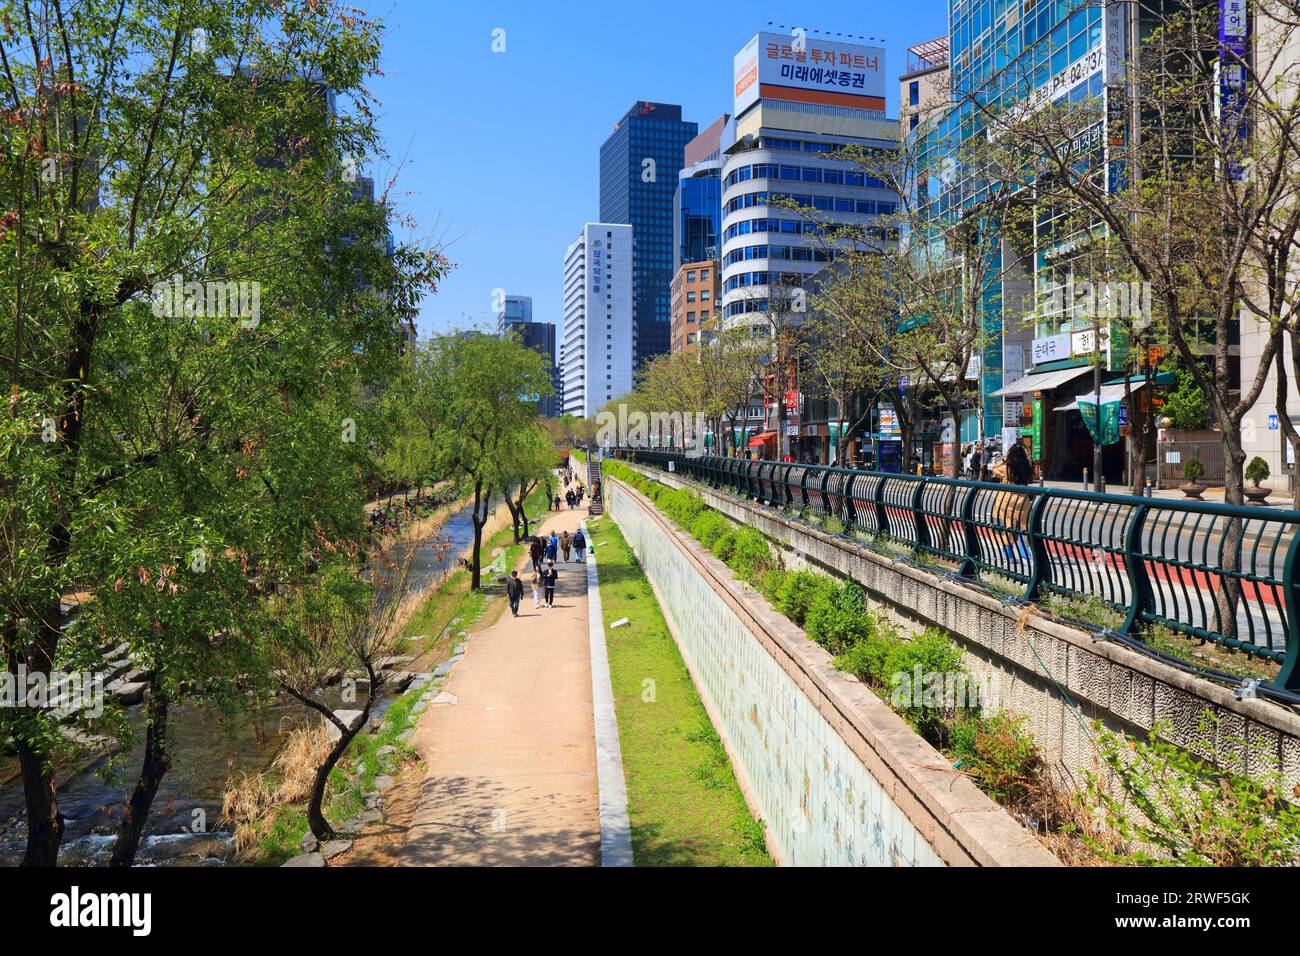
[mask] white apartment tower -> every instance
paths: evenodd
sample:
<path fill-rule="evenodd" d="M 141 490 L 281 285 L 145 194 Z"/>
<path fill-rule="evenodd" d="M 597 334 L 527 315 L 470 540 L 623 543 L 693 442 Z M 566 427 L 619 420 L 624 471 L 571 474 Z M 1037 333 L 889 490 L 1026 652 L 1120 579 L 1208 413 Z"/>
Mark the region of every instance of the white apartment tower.
<path fill-rule="evenodd" d="M 560 357 L 565 412 L 580 417 L 591 417 L 609 400 L 625 394 L 633 388 L 634 331 L 632 262 L 633 240 L 631 224 L 587 223 L 566 253 L 564 263 L 563 328 Z"/>

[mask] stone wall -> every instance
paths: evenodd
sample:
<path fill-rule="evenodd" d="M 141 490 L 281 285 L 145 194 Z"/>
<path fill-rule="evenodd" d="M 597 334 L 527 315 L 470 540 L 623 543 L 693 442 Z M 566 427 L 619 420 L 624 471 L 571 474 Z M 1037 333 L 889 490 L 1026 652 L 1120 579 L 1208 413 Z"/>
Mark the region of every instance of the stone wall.
<path fill-rule="evenodd" d="M 1300 717 L 1293 710 L 1264 699 L 1238 700 L 1230 688 L 1206 681 L 1117 644 L 1094 639 L 1089 633 L 1004 605 L 996 597 L 870 549 L 843 536 L 828 534 L 789 517 L 778 510 L 703 487 L 655 469 L 641 469 L 648 476 L 675 487 L 689 486 L 713 508 L 764 533 L 783 549 L 787 566 L 805 566 L 855 580 L 866 589 L 871 600 L 905 631 L 937 626 L 962 644 L 968 668 L 992 688 L 1002 709 L 1026 716 L 1035 738 L 1068 785 L 1082 785 L 1081 771 L 1098 768 L 1092 723 L 1095 719 L 1110 728 L 1144 736 L 1159 720 L 1172 727 L 1168 740 L 1197 754 L 1219 760 L 1221 765 L 1264 778 L 1281 770 L 1288 790 L 1300 784 Z M 1212 744 L 1200 730 L 1206 712 L 1215 718 Z"/>
<path fill-rule="evenodd" d="M 709 714 L 723 738 L 750 806 L 767 826 L 768 843 L 779 862 L 791 865 L 1054 865 L 1058 862 L 1033 836 L 985 796 L 858 680 L 833 668 L 829 655 L 756 593 L 736 581 L 731 570 L 674 527 L 642 495 L 608 476 L 605 483 L 607 509 L 642 564 Z"/>

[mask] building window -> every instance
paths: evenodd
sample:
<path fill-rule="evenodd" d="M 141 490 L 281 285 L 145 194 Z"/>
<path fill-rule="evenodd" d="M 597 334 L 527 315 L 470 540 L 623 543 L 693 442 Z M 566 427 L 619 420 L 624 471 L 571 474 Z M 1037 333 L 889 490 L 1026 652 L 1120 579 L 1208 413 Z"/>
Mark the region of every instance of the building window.
<path fill-rule="evenodd" d="M 915 129 L 919 122 L 919 114 L 913 113 L 909 118 L 909 129 Z"/>
<path fill-rule="evenodd" d="M 700 271 L 700 277 L 701 281 L 707 281 L 709 278 L 710 269 L 704 269 Z"/>
<path fill-rule="evenodd" d="M 694 282 L 696 279 L 696 273 L 693 271 L 687 271 L 686 281 L 690 282 Z"/>
<path fill-rule="evenodd" d="M 909 90 L 908 94 L 910 106 L 919 106 L 919 81 L 911 81 L 909 84 Z"/>

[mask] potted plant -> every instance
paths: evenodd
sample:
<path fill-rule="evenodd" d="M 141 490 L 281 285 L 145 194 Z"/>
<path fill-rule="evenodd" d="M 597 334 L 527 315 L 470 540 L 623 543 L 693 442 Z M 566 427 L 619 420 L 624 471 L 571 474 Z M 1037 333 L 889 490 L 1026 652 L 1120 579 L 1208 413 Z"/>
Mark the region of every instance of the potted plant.
<path fill-rule="evenodd" d="M 1207 487 L 1199 482 L 1204 473 L 1204 464 L 1197 458 L 1191 457 L 1183 464 L 1183 476 L 1185 481 L 1181 488 L 1186 497 L 1200 500 Z"/>
<path fill-rule="evenodd" d="M 1270 489 L 1261 487 L 1261 482 L 1269 477 L 1270 471 L 1266 461 L 1259 456 L 1255 456 L 1247 465 L 1244 472 L 1244 477 L 1252 483 L 1244 489 L 1245 496 L 1254 504 L 1266 506 Z"/>

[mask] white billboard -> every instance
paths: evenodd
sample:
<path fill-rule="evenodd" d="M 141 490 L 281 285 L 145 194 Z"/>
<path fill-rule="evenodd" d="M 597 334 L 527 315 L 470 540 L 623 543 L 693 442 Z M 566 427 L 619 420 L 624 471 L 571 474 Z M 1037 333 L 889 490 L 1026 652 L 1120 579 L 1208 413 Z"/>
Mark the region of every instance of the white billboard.
<path fill-rule="evenodd" d="M 788 34 L 758 32 L 736 56 L 733 62 L 734 92 L 733 115 L 739 115 L 761 96 L 784 100 L 863 109 L 885 110 L 885 50 L 881 47 L 824 39 L 800 29 Z"/>

